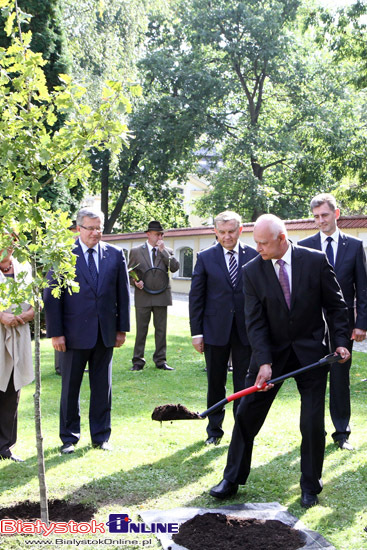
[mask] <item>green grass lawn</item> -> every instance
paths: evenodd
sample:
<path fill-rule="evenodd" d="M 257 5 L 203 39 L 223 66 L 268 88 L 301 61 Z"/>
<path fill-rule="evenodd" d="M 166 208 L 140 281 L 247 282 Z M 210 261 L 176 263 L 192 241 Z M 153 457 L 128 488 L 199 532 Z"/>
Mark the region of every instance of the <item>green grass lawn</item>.
<path fill-rule="evenodd" d="M 71 502 L 93 503 L 97 507 L 96 520 L 106 522 L 110 513 L 127 513 L 135 521 L 139 521 L 139 512 L 151 509 L 167 509 L 184 506 L 218 507 L 218 502 L 208 495 L 208 490 L 222 478 L 233 423 L 232 406 L 228 404 L 224 427 L 225 434 L 220 445 L 214 448 L 204 446 L 206 421 L 194 420 L 159 424 L 150 419 L 155 406 L 170 403 L 182 403 L 190 409 L 199 412 L 206 409 L 206 376 L 203 359 L 191 346 L 187 319 L 170 315 L 169 320 L 169 333 L 168 363 L 176 368 L 172 373 L 155 369 L 152 359 L 153 337 L 149 335 L 146 353 L 147 369 L 139 372 L 130 372 L 134 333 L 130 334 L 124 348 L 115 351 L 113 368 L 112 453 L 91 449 L 88 424 L 89 388 L 86 373 L 81 398 L 82 420 L 82 437 L 75 454 L 62 457 L 59 452 L 58 421 L 60 378 L 54 374 L 52 347 L 48 340 L 42 342 L 43 386 L 42 404 L 44 441 L 49 498 L 63 498 Z M 299 397 L 293 380 L 286 380 L 255 443 L 252 471 L 246 486 L 241 488 L 237 495 L 226 502 L 233 504 L 249 502 L 278 502 L 303 521 L 308 528 L 319 532 L 339 550 L 361 550 L 367 548 L 367 533 L 363 531 L 367 523 L 367 466 L 366 412 L 367 383 L 360 380 L 367 378 L 366 355 L 355 352 L 351 381 L 352 404 L 353 408 L 351 441 L 355 447 L 355 452 L 341 451 L 335 447 L 330 436 L 333 430 L 328 413 L 325 420 L 328 434 L 323 478 L 324 489 L 320 496 L 320 505 L 306 511 L 300 507 L 299 470 Z M 7 506 L 28 499 L 38 501 L 38 486 L 33 407 L 33 385 L 22 390 L 19 412 L 18 441 L 15 452 L 27 460 L 23 465 L 4 460 L 0 464 L 0 506 Z M 12 536 L 0 539 L 6 549 L 26 548 L 23 536 Z M 150 549 L 157 550 L 162 547 L 154 537 Z M 232 393 L 231 379 L 229 374 L 228 391 Z M 61 548 L 77 548 L 62 543 Z M 146 539 L 148 535 L 136 535 L 136 538 Z"/>

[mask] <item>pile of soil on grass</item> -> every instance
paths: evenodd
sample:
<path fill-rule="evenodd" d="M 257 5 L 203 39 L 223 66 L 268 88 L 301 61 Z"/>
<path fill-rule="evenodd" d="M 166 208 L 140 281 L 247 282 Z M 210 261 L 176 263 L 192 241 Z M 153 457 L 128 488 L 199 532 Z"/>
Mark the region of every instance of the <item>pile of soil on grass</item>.
<path fill-rule="evenodd" d="M 207 513 L 202 515 L 198 515 L 180 525 L 179 532 L 173 535 L 174 542 L 190 550 L 201 550 L 205 549 L 216 550 L 297 550 L 305 546 L 305 540 L 300 532 L 277 520 L 240 519 L 218 513 Z"/>
<path fill-rule="evenodd" d="M 180 404 L 175 405 L 173 404 L 168 404 L 166 405 L 162 405 L 155 408 L 152 414 L 152 420 L 161 421 L 181 420 L 190 419 L 201 419 L 200 414 L 190 411 L 184 406 Z"/>
<path fill-rule="evenodd" d="M 83 522 L 90 522 L 97 510 L 93 507 L 79 503 L 75 504 L 69 503 L 63 500 L 52 500 L 48 502 L 49 512 L 49 520 L 55 522 L 66 522 L 73 520 L 78 523 Z M 13 506 L 0 509 L 0 519 L 12 519 L 33 522 L 40 518 L 40 506 L 39 502 L 24 501 Z"/>

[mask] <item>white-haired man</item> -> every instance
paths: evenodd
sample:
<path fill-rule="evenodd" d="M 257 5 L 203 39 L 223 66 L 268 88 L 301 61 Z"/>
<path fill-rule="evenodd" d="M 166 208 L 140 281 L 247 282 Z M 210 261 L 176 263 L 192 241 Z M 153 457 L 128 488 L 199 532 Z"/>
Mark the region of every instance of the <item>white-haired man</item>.
<path fill-rule="evenodd" d="M 346 361 L 350 355 L 348 349 L 348 326 L 347 309 L 334 273 L 325 256 L 320 252 L 292 245 L 288 239 L 284 222 L 275 216 L 268 214 L 260 217 L 255 224 L 254 236 L 259 256 L 244 267 L 245 318 L 252 355 L 245 387 L 256 385 L 260 388 L 268 380 L 318 361 L 329 351 L 324 343 L 325 327 L 323 309 L 328 312 L 335 339 L 336 352 Z M 301 398 L 301 409 L 300 426 L 302 436 L 301 453 L 301 476 L 300 483 L 302 492 L 301 505 L 306 508 L 317 504 L 322 487 L 321 479 L 325 445 L 324 410 L 327 370 L 321 368 L 300 373 L 295 378 Z M 269 384 L 264 391 L 254 393 L 243 398 L 238 408 L 223 480 L 210 490 L 210 494 L 217 498 L 224 498 L 236 494 L 239 483 L 244 485 L 250 472 L 253 443 L 281 386 Z"/>
<path fill-rule="evenodd" d="M 211 406 L 225 397 L 226 389 L 227 367 L 230 354 L 232 354 L 233 382 L 235 392 L 243 389 L 251 354 L 245 327 L 242 281 L 242 266 L 258 255 L 252 247 L 240 243 L 239 239 L 242 229 L 241 217 L 236 213 L 228 210 L 217 215 L 214 221 L 217 243 L 199 253 L 192 277 L 191 289 L 189 295 L 189 308 L 192 342 L 197 351 L 205 354 L 208 381 L 207 406 Z M 206 444 L 219 444 L 223 434 L 222 424 L 224 417 L 224 408 L 209 416 L 208 420 Z M 237 408 L 238 402 L 234 400 L 234 414 Z"/>

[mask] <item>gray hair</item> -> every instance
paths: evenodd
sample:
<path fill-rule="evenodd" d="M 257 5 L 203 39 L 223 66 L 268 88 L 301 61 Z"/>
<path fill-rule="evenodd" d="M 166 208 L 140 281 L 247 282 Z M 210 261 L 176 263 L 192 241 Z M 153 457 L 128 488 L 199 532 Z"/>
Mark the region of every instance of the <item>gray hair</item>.
<path fill-rule="evenodd" d="M 313 209 L 318 207 L 326 203 L 330 208 L 333 212 L 337 209 L 337 205 L 336 200 L 334 196 L 328 193 L 324 193 L 322 194 L 318 194 L 311 200 L 310 205 L 311 212 Z"/>
<path fill-rule="evenodd" d="M 287 230 L 284 221 L 278 217 L 272 214 L 264 214 L 259 217 L 256 221 L 254 225 L 254 229 L 261 223 L 266 223 L 274 238 L 278 237 L 279 234 L 284 234 L 287 238 Z"/>
<path fill-rule="evenodd" d="M 233 211 L 231 211 L 227 210 L 227 211 L 222 212 L 217 215 L 214 220 L 214 226 L 217 227 L 217 223 L 220 222 L 236 221 L 238 227 L 242 224 L 241 217 L 240 215 Z"/>
<path fill-rule="evenodd" d="M 77 226 L 81 226 L 83 222 L 84 217 L 87 217 L 93 219 L 98 218 L 101 220 L 101 224 L 104 225 L 104 213 L 98 209 L 97 208 L 87 207 L 83 207 L 78 211 L 76 219 Z"/>

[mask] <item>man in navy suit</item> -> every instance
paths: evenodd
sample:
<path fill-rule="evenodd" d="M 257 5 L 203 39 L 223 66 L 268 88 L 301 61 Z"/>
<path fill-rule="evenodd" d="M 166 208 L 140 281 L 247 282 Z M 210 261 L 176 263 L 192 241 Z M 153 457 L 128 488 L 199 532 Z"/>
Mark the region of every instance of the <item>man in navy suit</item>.
<path fill-rule="evenodd" d="M 329 194 L 320 194 L 313 198 L 310 206 L 314 216 L 315 222 L 321 232 L 300 241 L 299 245 L 325 252 L 334 270 L 348 308 L 349 317 L 350 339 L 348 346 L 349 351 L 352 352 L 353 340 L 360 342 L 365 339 L 367 326 L 367 281 L 366 258 L 362 241 L 341 232 L 337 227 L 340 211 L 333 196 Z M 332 365 L 330 369 L 330 413 L 335 429 L 332 436 L 336 444 L 342 449 L 353 450 L 352 446 L 348 440 L 351 430 L 349 424 L 351 414 L 349 373 L 351 365 L 351 359 L 340 368 L 340 365 Z M 331 347 L 333 347 L 333 334 L 330 330 Z"/>
<path fill-rule="evenodd" d="M 193 347 L 199 352 L 205 354 L 208 381 L 207 404 L 208 408 L 225 397 L 226 389 L 227 366 L 230 354 L 232 352 L 233 379 L 234 391 L 236 392 L 244 388 L 245 379 L 251 355 L 251 350 L 245 329 L 244 304 L 242 285 L 242 267 L 258 254 L 253 248 L 239 242 L 239 237 L 242 231 L 241 217 L 234 212 L 227 211 L 220 214 L 213 220 L 218 243 L 199 253 L 192 277 L 192 281 L 189 297 L 189 313 Z M 224 408 L 209 416 L 206 444 L 218 445 L 223 435 L 222 425 L 224 417 Z M 239 403 L 234 400 L 234 414 Z"/>
<path fill-rule="evenodd" d="M 87 363 L 89 367 L 90 392 L 89 424 L 93 447 L 108 451 L 110 447 L 108 442 L 111 431 L 111 384 L 113 348 L 122 346 L 129 330 L 129 285 L 125 259 L 122 249 L 101 242 L 104 218 L 103 213 L 92 209 L 84 208 L 77 213 L 77 229 L 80 233 L 73 251 L 76 255 L 76 279 L 80 289 L 78 293 L 69 293 L 68 289 L 62 289 L 61 298 L 55 298 L 51 291 L 55 285 L 51 272 L 48 276 L 50 284 L 45 292 L 44 299 L 46 316 L 47 336 L 52 338 L 52 344 L 55 350 L 63 353 L 61 365 L 62 387 L 60 409 L 60 436 L 62 443 L 61 452 L 65 454 L 74 452 L 74 446 L 80 439 L 80 419 L 79 396 L 84 371 Z"/>
<path fill-rule="evenodd" d="M 329 326 L 333 331 L 336 350 L 342 357 L 341 362 L 346 361 L 350 356 L 348 349 L 348 326 L 347 309 L 334 273 L 325 256 L 320 252 L 292 245 L 288 239 L 284 222 L 268 213 L 257 220 L 254 227 L 254 237 L 259 255 L 243 268 L 246 327 L 252 350 L 252 357 L 246 379 L 246 388 L 255 385 L 261 388 L 266 381 L 316 362 L 329 351 L 324 341 L 325 325 L 323 310 L 329 315 Z M 302 437 L 301 452 L 301 474 L 300 483 L 302 492 L 301 505 L 306 508 L 317 504 L 322 487 L 322 471 L 325 443 L 324 416 L 327 369 L 320 367 L 297 375 L 295 379 L 301 398 L 300 429 Z M 239 484 L 245 484 L 250 472 L 254 439 L 262 426 L 281 385 L 269 385 L 262 391 L 253 393 L 241 399 L 237 412 L 223 480 L 209 491 L 212 496 L 222 499 L 236 494 Z"/>

